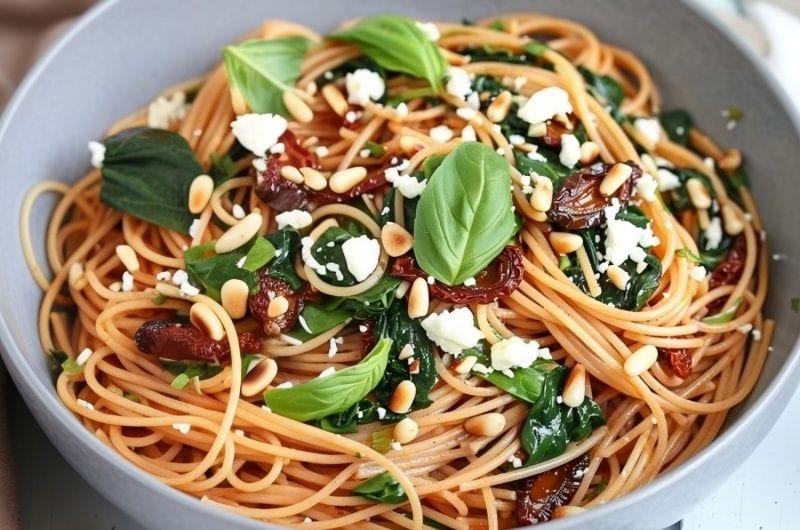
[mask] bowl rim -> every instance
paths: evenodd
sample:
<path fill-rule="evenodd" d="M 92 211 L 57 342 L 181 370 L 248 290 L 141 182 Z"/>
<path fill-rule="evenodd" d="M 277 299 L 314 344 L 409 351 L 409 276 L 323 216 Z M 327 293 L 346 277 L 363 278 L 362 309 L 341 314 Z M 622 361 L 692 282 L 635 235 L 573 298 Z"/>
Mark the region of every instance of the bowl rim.
<path fill-rule="evenodd" d="M 40 380 L 11 335 L 4 316 L 0 313 L 0 354 L 16 386 L 24 397 L 37 401 L 44 406 L 40 408 L 56 430 L 65 431 L 80 444 L 120 473 L 156 493 L 185 508 L 199 511 L 219 522 L 224 522 L 240 528 L 268 528 L 270 524 L 241 516 L 198 500 L 194 497 L 168 486 L 130 462 L 106 445 L 81 425 L 77 419 Z M 800 335 L 788 352 L 781 370 L 767 383 L 761 395 L 736 421 L 732 423 L 708 445 L 677 467 L 662 474 L 649 483 L 623 496 L 562 521 L 550 521 L 545 527 L 553 529 L 579 527 L 581 523 L 622 511 L 682 480 L 735 443 L 765 410 L 770 407 L 775 416 L 764 430 L 764 436 L 774 424 L 778 416 L 788 405 L 788 399 L 781 402 L 778 398 L 789 390 L 792 382 L 800 381 Z M 65 47 L 69 46 L 74 38 L 107 11 L 114 9 L 123 0 L 104 0 L 89 9 L 40 56 L 14 92 L 0 118 L 0 145 L 8 132 L 9 124 L 33 85 Z M 712 17 L 710 12 L 688 0 L 681 0 L 675 3 L 716 31 L 754 67 L 778 101 L 800 138 L 800 110 L 795 108 L 786 92 L 760 57 L 720 21 Z M 124 511 L 124 507 L 117 504 L 115 500 L 107 499 Z M 58 444 L 54 444 L 59 451 L 63 454 Z M 761 443 L 763 436 L 756 443 Z"/>

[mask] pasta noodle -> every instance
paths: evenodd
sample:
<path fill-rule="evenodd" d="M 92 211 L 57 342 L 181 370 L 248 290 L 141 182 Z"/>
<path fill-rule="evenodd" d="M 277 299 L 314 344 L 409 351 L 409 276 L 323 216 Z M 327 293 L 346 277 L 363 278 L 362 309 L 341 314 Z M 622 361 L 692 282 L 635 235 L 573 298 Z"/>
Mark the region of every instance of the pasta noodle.
<path fill-rule="evenodd" d="M 685 146 L 662 135 L 655 142 L 630 121 L 620 124 L 605 103 L 588 90 L 580 67 L 616 80 L 625 91 L 620 111 L 627 116 L 648 118 L 662 111 L 657 89 L 644 65 L 631 52 L 601 42 L 590 30 L 572 21 L 522 13 L 490 18 L 475 25 L 438 23 L 439 45 L 451 65 L 513 85 L 524 98 L 552 85 L 567 92 L 578 124 L 606 164 L 628 161 L 654 173 L 653 163 L 691 169 L 707 177 L 719 207 L 746 219 L 741 230 L 745 255 L 740 276 L 732 283 L 709 288 L 708 279 L 692 280 L 690 260 L 675 254 L 684 248 L 691 255 L 701 252 L 695 240 L 709 221 L 707 212 L 672 214 L 662 201 L 637 201 L 660 243 L 652 248 L 663 273 L 647 304 L 635 311 L 612 306 L 587 294 L 561 267 L 562 254 L 552 247 L 547 216 L 530 205 L 525 176 L 516 169 L 515 152 L 536 147 L 514 144 L 480 111 L 467 121 L 456 110 L 470 105 L 452 94 L 406 100 L 407 114 L 371 101 L 363 105 L 359 128 L 340 127 L 316 81 L 362 54 L 355 45 L 327 40 L 304 55 L 295 91 L 315 115 L 313 121 L 288 123 L 303 148 L 325 147 L 318 163 L 323 174 L 354 167 L 379 168 L 382 160 L 362 153 L 374 142 L 390 153 L 409 153 L 405 174 L 420 169 L 431 156 L 450 153 L 463 141 L 458 137 L 436 141 L 432 127 L 473 128 L 476 140 L 501 153 L 511 166 L 514 205 L 524 221 L 518 238 L 525 276 L 514 292 L 495 301 L 469 305 L 488 346 L 517 335 L 536 342 L 567 368 L 583 365 L 587 374 L 586 393 L 601 407 L 607 422 L 554 458 L 516 469 L 508 464 L 523 451 L 520 439 L 529 408 L 480 376 L 456 372 L 451 356 L 435 352 L 437 382 L 430 393 L 431 405 L 409 413 L 420 431 L 414 440 L 381 452 L 370 441 L 386 427 L 379 423 L 360 425 L 358 433 L 341 435 L 271 412 L 259 395 L 243 397 L 241 334 L 259 329 L 252 318 L 233 320 L 214 296 L 184 292 L 158 274 L 185 268 L 184 250 L 216 240 L 239 219 L 234 208 L 262 214 L 261 234 L 274 232 L 277 215 L 256 195 L 251 154 L 235 159 L 234 177 L 216 186 L 190 237 L 111 209 L 101 198 L 102 176 L 97 168 L 72 185 L 46 181 L 31 190 L 22 207 L 22 239 L 31 272 L 44 292 L 38 322 L 43 350 L 59 350 L 75 361 L 86 347 L 92 352 L 78 374 L 59 373 L 57 395 L 89 430 L 129 461 L 166 484 L 225 509 L 251 518 L 305 528 L 426 528 L 436 523 L 453 528 L 502 528 L 515 526 L 519 482 L 587 455 L 590 461 L 569 504 L 590 508 L 626 494 L 690 458 L 715 438 L 729 411 L 753 389 L 768 351 L 774 324 L 760 315 L 767 291 L 766 253 L 760 217 L 748 189 L 738 187 L 738 204 L 718 168 L 728 153 L 694 127 Z M 146 321 L 184 315 L 194 303 L 206 307 L 222 324 L 231 355 L 219 372 L 178 389 L 157 357 L 140 353 L 133 335 Z M 166 90 L 165 99 L 184 91 L 195 93 L 183 116 L 168 127 L 182 136 L 206 169 L 216 155 L 230 152 L 236 141 L 230 126 L 243 105 L 231 92 L 223 64 L 204 77 Z M 275 336 L 267 339 L 262 353 L 278 363 L 272 386 L 309 381 L 331 366 L 340 370 L 361 360 L 362 337 L 349 319 L 302 343 Z M 400 227 L 408 223 L 403 194 L 376 189 L 352 204 L 331 204 L 313 210 L 314 241 L 329 227 L 349 220 L 361 224 L 369 236 L 380 238 L 378 212 L 391 205 Z M 376 269 L 351 288 L 333 285 L 307 262 L 296 264 L 296 272 L 320 293 L 347 298 L 366 292 L 390 270 L 390 257 L 382 247 Z M 45 234 L 50 279 L 35 256 L 28 222 L 35 200 L 47 192 L 61 195 Z M 643 344 L 689 352 L 692 374 L 681 378 L 662 359 L 638 375 L 629 375 L 630 359 Z M 483 47 L 523 53 L 532 37 L 548 43 L 537 64 L 472 60 L 463 49 Z M 401 503 L 381 503 L 350 493 L 360 482 L 387 471 L 408 497 Z M 465 420 L 491 412 L 503 414 L 504 428 L 490 438 L 467 432 Z M 292 24 L 269 21 L 247 36 L 265 38 L 300 35 L 320 41 L 309 29 Z M 119 288 L 125 265 L 114 250 L 123 243 L 133 249 L 140 265 L 132 274 L 133 289 Z M 576 257 L 591 295 L 601 291 L 590 256 L 581 246 Z M 417 80 L 400 75 L 386 82 L 392 97 L 425 87 Z M 110 127 L 109 134 L 148 123 L 147 111 L 140 111 Z M 432 297 L 432 313 L 453 307 Z M 729 312 L 728 321 L 708 317 Z M 328 350 L 339 339 L 334 358 Z"/>

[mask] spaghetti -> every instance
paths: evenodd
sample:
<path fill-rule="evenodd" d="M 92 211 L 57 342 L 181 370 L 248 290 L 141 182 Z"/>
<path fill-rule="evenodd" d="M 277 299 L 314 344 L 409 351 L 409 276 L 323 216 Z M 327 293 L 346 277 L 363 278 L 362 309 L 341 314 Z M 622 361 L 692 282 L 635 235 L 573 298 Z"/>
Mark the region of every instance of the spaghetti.
<path fill-rule="evenodd" d="M 222 64 L 205 77 L 165 91 L 159 104 L 179 108 L 163 125 L 183 138 L 206 172 L 229 154 L 229 178 L 217 180 L 206 206 L 197 213 L 189 235 L 111 208 L 101 194 L 109 161 L 72 185 L 46 181 L 32 189 L 22 207 L 24 253 L 44 294 L 38 321 L 43 350 L 67 357 L 56 384 L 59 397 L 90 431 L 129 461 L 166 484 L 243 516 L 302 528 L 507 528 L 592 507 L 630 492 L 690 458 L 716 437 L 730 409 L 747 396 L 760 374 L 774 326 L 760 315 L 768 284 L 761 220 L 747 187 L 734 185 L 742 159 L 736 150 L 725 151 L 691 124 L 668 129 L 656 87 L 644 66 L 631 52 L 600 42 L 589 29 L 573 22 L 536 14 L 514 14 L 470 24 L 411 25 L 430 37 L 450 68 L 440 89 L 431 93 L 423 79 L 374 64 L 369 48 L 357 39 L 322 39 L 305 27 L 279 22 L 265 23 L 247 38 L 267 41 L 294 36 L 310 39 L 293 87 L 283 90 L 290 134 L 277 150 L 246 153 L 230 125 L 253 107 Z M 378 241 L 387 223 L 382 214 L 391 209 L 394 223 L 413 234 L 417 261 L 421 205 L 433 184 L 420 193 L 402 193 L 401 176 L 415 175 L 418 186 L 431 158 L 447 159 L 472 140 L 502 155 L 513 183 L 511 194 L 520 225 L 513 244 L 520 249 L 521 281 L 508 296 L 467 304 L 485 354 L 477 360 L 437 342 L 431 353 L 431 382 L 426 404 L 393 414 L 373 386 L 379 416 L 343 435 L 317 421 L 300 421 L 270 408 L 270 392 L 315 381 L 325 370 L 362 366 L 380 317 L 354 312 L 326 327 L 305 322 L 293 288 L 285 291 L 289 309 L 272 311 L 275 284 L 269 282 L 269 317 L 232 318 L 226 298 L 185 280 L 189 250 L 218 242 L 249 213 L 260 213 L 260 235 L 275 234 L 282 211 L 309 210 L 311 220 L 299 228 L 312 244 L 350 224 L 361 228 L 344 238 Z M 556 390 L 558 411 L 592 401 L 603 418 L 557 453 L 535 462 L 526 432 L 537 422 L 542 396 L 532 405 L 489 376 L 492 371 L 510 376 L 532 364 L 500 367 L 499 352 L 514 336 L 535 345 L 543 362 L 566 367 L 572 375 Z M 166 370 L 169 351 L 143 352 L 136 333 L 152 320 L 195 319 L 194 306 L 204 306 L 205 321 L 220 324 L 222 354 L 204 374 Z M 365 276 L 346 285 L 337 274 L 358 267 L 350 261 L 327 268 L 304 254 L 288 268 L 317 298 L 354 300 L 398 272 L 397 252 L 385 240 Z M 573 229 L 555 224 L 547 213 L 571 185 L 581 166 L 607 180 L 613 171 L 625 173 L 631 196 L 612 201 L 590 188 L 604 207 L 588 213 L 604 220 Z M 50 280 L 34 255 L 28 220 L 36 198 L 47 192 L 62 195 L 47 227 L 46 246 Z M 269 207 L 260 191 L 267 159 L 281 165 L 279 186 L 293 185 L 313 198 L 300 208 Z M 566 499 L 536 498 L 547 509 L 529 512 L 522 498 L 535 495 L 536 478 L 581 465 L 577 478 L 560 480 Z M 554 87 L 568 98 L 569 110 L 527 123 L 524 109 L 542 90 Z M 355 104 L 348 76 L 365 69 L 384 79 L 384 90 Z M 651 242 L 633 248 L 615 265 L 614 223 Z M 430 281 L 423 278 L 392 289 L 390 298 L 411 314 L 413 299 Z M 464 305 L 430 288 L 430 301 L 421 314 L 454 315 Z M 353 167 L 361 179 L 332 200 L 320 200 L 338 173 Z M 403 494 L 395 500 L 358 492 L 360 484 L 379 476 Z M 145 109 L 110 127 L 109 136 L 149 123 Z M 480 416 L 500 422 L 492 432 L 464 426 Z M 462 293 L 482 286 L 480 274 L 457 283 Z M 394 423 L 407 416 L 417 429 L 409 439 Z M 264 343 L 259 351 L 241 351 L 248 333 Z M 347 196 L 346 191 L 384 173 L 387 179 Z M 649 289 L 637 283 L 648 268 L 657 272 Z M 660 188 L 654 201 L 642 183 L 655 180 Z M 311 161 L 306 167 L 291 166 L 298 152 Z M 580 146 L 580 162 L 567 150 L 574 138 Z M 647 223 L 631 231 L 633 211 Z M 120 245 L 132 248 L 136 262 L 118 252 Z M 544 175 L 546 167 L 565 169 L 566 175 Z M 537 162 L 538 171 L 522 168 L 524 160 Z M 280 328 L 265 335 L 264 319 Z M 461 93 L 456 84 L 462 74 L 469 80 Z M 408 204 L 418 205 L 416 227 Z M 398 342 L 390 355 L 404 357 Z M 272 320 L 285 315 L 291 327 Z M 619 299 L 624 292 L 644 300 Z"/>

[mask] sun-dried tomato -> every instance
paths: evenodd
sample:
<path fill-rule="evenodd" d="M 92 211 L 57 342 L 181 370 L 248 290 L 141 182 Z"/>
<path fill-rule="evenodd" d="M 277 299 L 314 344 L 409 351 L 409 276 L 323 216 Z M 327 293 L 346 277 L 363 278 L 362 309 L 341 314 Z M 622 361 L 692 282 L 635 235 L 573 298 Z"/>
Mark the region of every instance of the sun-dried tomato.
<path fill-rule="evenodd" d="M 692 372 L 692 358 L 687 349 L 683 348 L 661 348 L 661 354 L 669 366 L 676 375 L 681 378 L 684 379 L 690 376 Z"/>
<path fill-rule="evenodd" d="M 570 132 L 565 125 L 559 121 L 555 120 L 551 120 L 546 123 L 546 133 L 540 139 L 543 144 L 551 148 L 558 148 L 561 144 L 561 135 Z"/>
<path fill-rule="evenodd" d="M 485 269 L 475 276 L 476 285 L 471 287 L 463 286 L 450 286 L 437 282 L 429 286 L 429 292 L 438 299 L 456 304 L 479 303 L 488 303 L 502 296 L 508 295 L 515 291 L 522 279 L 523 273 L 522 254 L 520 248 L 516 246 L 506 246 L 497 258 Z M 417 264 L 413 257 L 406 255 L 397 259 L 392 266 L 391 275 L 410 281 L 428 276 Z"/>
<path fill-rule="evenodd" d="M 555 509 L 569 503 L 579 487 L 590 460 L 586 453 L 576 459 L 551 470 L 534 476 L 520 483 L 517 491 L 516 510 L 518 525 L 528 525 L 549 521 Z"/>
<path fill-rule="evenodd" d="M 270 276 L 267 272 L 262 270 L 259 275 L 259 291 L 249 297 L 248 303 L 250 312 L 259 324 L 264 333 L 268 336 L 276 336 L 293 328 L 296 324 L 305 302 L 314 298 L 316 294 L 311 292 L 308 288 L 304 287 L 299 291 L 294 291 L 289 284 L 279 279 Z M 288 310 L 277 316 L 271 318 L 268 314 L 268 308 L 271 301 L 280 296 L 284 297 L 288 303 Z"/>
<path fill-rule="evenodd" d="M 746 240 L 743 234 L 739 234 L 735 239 L 726 257 L 713 271 L 709 280 L 709 289 L 737 283 L 742 275 L 747 254 Z M 708 314 L 712 315 L 716 314 L 724 307 L 727 297 L 719 297 L 707 305 Z"/>
<path fill-rule="evenodd" d="M 209 362 L 220 362 L 230 357 L 230 347 L 227 340 L 214 340 L 205 335 L 202 331 L 193 326 L 164 320 L 152 320 L 144 323 L 136 332 L 134 338 L 138 349 L 144 353 L 157 355 L 161 357 L 178 360 L 189 360 Z M 239 346 L 242 353 L 255 353 L 262 351 L 262 340 L 255 334 L 248 332 L 238 333 Z"/>
<path fill-rule="evenodd" d="M 617 198 L 622 208 L 627 205 L 633 193 L 635 181 L 642 175 L 642 170 L 635 163 L 630 162 L 624 162 L 632 168 L 631 176 L 621 185 L 613 195 L 606 197 L 600 191 L 601 182 L 612 166 L 611 164 L 597 163 L 577 171 L 569 176 L 562 187 L 554 197 L 549 215 L 554 222 L 567 229 L 582 229 L 600 225 L 605 219 L 604 208 L 612 204 L 612 199 Z"/>
<path fill-rule="evenodd" d="M 267 167 L 265 172 L 257 176 L 257 184 L 255 188 L 255 193 L 267 206 L 276 211 L 281 212 L 296 209 L 305 209 L 309 203 L 309 191 L 304 187 L 282 177 L 281 170 L 284 164 L 281 160 L 281 155 L 275 154 L 269 156 L 266 161 Z M 299 145 L 296 136 L 287 129 L 280 138 L 280 142 L 284 144 L 284 152 L 290 164 L 296 167 L 308 167 L 317 168 L 319 165 L 317 157 Z"/>

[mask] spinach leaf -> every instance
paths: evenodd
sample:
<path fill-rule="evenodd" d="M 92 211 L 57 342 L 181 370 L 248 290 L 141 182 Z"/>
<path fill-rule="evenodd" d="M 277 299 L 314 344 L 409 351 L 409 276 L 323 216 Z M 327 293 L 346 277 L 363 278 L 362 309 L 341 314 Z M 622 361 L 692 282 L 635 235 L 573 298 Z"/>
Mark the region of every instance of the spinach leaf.
<path fill-rule="evenodd" d="M 301 238 L 300 233 L 293 229 L 285 228 L 276 231 L 267 236 L 267 239 L 275 249 L 275 255 L 269 264 L 268 269 L 268 274 L 274 278 L 284 281 L 295 291 L 299 290 L 303 285 L 303 281 L 297 274 L 294 267 L 295 260 L 301 245 Z"/>
<path fill-rule="evenodd" d="M 185 269 L 189 275 L 192 284 L 203 287 L 206 294 L 216 300 L 220 300 L 220 289 L 225 282 L 230 279 L 240 279 L 246 283 L 251 293 L 257 289 L 258 284 L 256 271 L 265 266 L 274 254 L 274 249 L 270 243 L 261 236 L 256 236 L 253 240 L 233 251 L 217 255 L 214 250 L 215 243 L 211 242 L 189 248 L 184 254 Z M 244 260 L 243 265 L 239 266 L 240 260 Z"/>
<path fill-rule="evenodd" d="M 547 159 L 546 161 L 530 159 L 526 153 L 515 149 L 514 153 L 517 169 L 523 174 L 531 175 L 535 173 L 548 178 L 553 182 L 553 186 L 555 191 L 560 189 L 570 173 L 570 170 L 557 161 L 557 157 L 553 160 Z M 539 149 L 540 154 L 546 158 L 545 150 Z"/>
<path fill-rule="evenodd" d="M 384 196 L 384 208 L 379 214 L 378 222 L 382 226 L 389 222 L 397 222 L 397 215 L 395 211 L 395 206 L 394 199 L 397 192 L 397 188 L 390 188 Z M 403 197 L 403 208 L 404 224 L 406 228 L 413 236 L 413 227 L 416 216 L 419 197 L 410 199 Z"/>
<path fill-rule="evenodd" d="M 347 298 L 335 297 L 330 297 L 322 304 L 326 308 L 339 311 L 358 319 L 367 319 L 376 317 L 385 312 L 395 300 L 395 292 L 402 280 L 388 275 L 384 275 L 374 286 L 359 294 Z"/>
<path fill-rule="evenodd" d="M 532 406 L 522 429 L 521 436 L 522 447 L 529 455 L 526 465 L 532 465 L 561 455 L 569 442 L 578 441 L 586 437 L 596 428 L 605 424 L 605 419 L 598 405 L 587 396 L 579 407 L 571 408 L 557 401 L 566 376 L 566 368 L 556 364 L 545 375 L 540 396 Z"/>
<path fill-rule="evenodd" d="M 106 150 L 102 170 L 101 200 L 112 208 L 143 220 L 187 235 L 194 218 L 188 209 L 187 197 L 191 181 L 204 171 L 186 140 L 178 134 L 164 129 L 139 127 L 124 130 L 104 140 Z"/>
<path fill-rule="evenodd" d="M 285 334 L 300 341 L 305 342 L 315 337 L 324 332 L 329 330 L 342 323 L 347 321 L 350 317 L 347 313 L 334 309 L 325 308 L 318 304 L 306 304 L 303 308 L 300 314 L 310 331 L 306 331 L 299 323 L 294 329 Z"/>
<path fill-rule="evenodd" d="M 176 376 L 173 380 L 171 384 L 174 388 L 181 389 L 185 387 L 195 376 L 202 380 L 210 378 L 220 373 L 223 368 L 221 365 L 209 363 L 193 361 L 175 361 L 162 359 L 161 362 L 162 367 L 171 373 Z"/>
<path fill-rule="evenodd" d="M 418 28 L 413 20 L 399 15 L 380 15 L 363 18 L 353 26 L 333 33 L 331 37 L 358 45 L 364 53 L 386 70 L 404 73 L 420 78 L 426 79 L 432 88 L 439 89 L 446 67 L 446 63 L 436 44 L 428 39 L 426 35 Z"/>
<path fill-rule="evenodd" d="M 417 389 L 413 404 L 412 410 L 424 408 L 431 404 L 429 393 L 435 382 L 436 376 L 432 345 L 419 321 L 408 317 L 407 307 L 399 299 L 389 310 L 378 318 L 373 332 L 376 339 L 387 338 L 392 339 L 392 346 L 385 372 L 375 389 L 375 395 L 380 403 L 387 404 L 399 382 L 405 380 L 411 380 Z M 419 372 L 413 375 L 410 371 L 408 361 L 399 359 L 398 355 L 405 345 L 410 345 L 414 353 L 414 359 L 419 362 Z"/>
<path fill-rule="evenodd" d="M 346 410 L 369 394 L 379 382 L 385 371 L 392 346 L 392 339 L 381 339 L 367 356 L 357 364 L 323 378 L 319 378 L 288 388 L 267 390 L 264 395 L 265 402 L 273 412 L 298 421 L 317 420 Z"/>
<path fill-rule="evenodd" d="M 583 66 L 579 66 L 579 70 L 587 84 L 590 92 L 602 104 L 610 107 L 612 116 L 618 123 L 623 119 L 619 108 L 625 96 L 624 90 L 622 86 L 617 80 L 610 76 L 602 74 L 598 74 Z"/>
<path fill-rule="evenodd" d="M 228 80 L 232 90 L 238 90 L 253 112 L 261 113 L 287 114 L 282 98 L 284 91 L 294 89 L 295 83 L 299 76 L 302 59 L 312 44 L 306 37 L 291 36 L 266 40 L 250 40 L 240 44 L 227 46 L 223 50 L 223 57 Z"/>
<path fill-rule="evenodd" d="M 384 472 L 365 481 L 352 490 L 353 493 L 374 501 L 391 504 L 398 504 L 406 501 L 407 497 L 403 488 L 388 472 Z"/>
<path fill-rule="evenodd" d="M 358 432 L 358 425 L 373 422 L 378 420 L 377 408 L 380 406 L 374 401 L 369 399 L 363 399 L 346 410 L 341 412 L 324 417 L 319 421 L 319 426 L 326 431 L 341 434 Z"/>
<path fill-rule="evenodd" d="M 353 237 L 352 233 L 340 227 L 333 226 L 324 231 L 315 242 L 311 249 L 312 256 L 323 266 L 330 264 L 338 266 L 339 274 L 336 274 L 334 271 L 326 270 L 323 279 L 330 284 L 340 286 L 352 286 L 357 283 L 355 277 L 351 274 L 347 268 L 342 246 L 347 241 Z"/>
<path fill-rule="evenodd" d="M 447 285 L 459 285 L 485 268 L 501 251 L 516 230 L 515 217 L 512 209 L 510 172 L 506 161 L 491 148 L 476 142 L 467 142 L 460 145 L 446 157 L 434 172 L 419 201 L 414 226 L 414 254 L 421 268 Z"/>
<path fill-rule="evenodd" d="M 684 145 L 688 145 L 689 133 L 693 125 L 693 120 L 690 114 L 686 110 L 677 109 L 675 110 L 661 112 L 658 117 L 661 124 L 671 141 Z"/>
<path fill-rule="evenodd" d="M 529 368 L 518 368 L 512 371 L 514 377 L 510 378 L 499 371 L 487 373 L 472 372 L 477 375 L 520 400 L 531 404 L 535 403 L 541 394 L 545 375 L 557 364 L 553 361 L 538 358 Z M 483 340 L 477 346 L 463 351 L 461 356 L 475 356 L 481 364 L 487 367 L 491 366 L 489 349 Z"/>
<path fill-rule="evenodd" d="M 236 175 L 236 168 L 235 163 L 229 154 L 220 155 L 216 153 L 210 153 L 211 166 L 208 174 L 213 178 L 216 187 L 224 182 L 232 178 Z"/>

